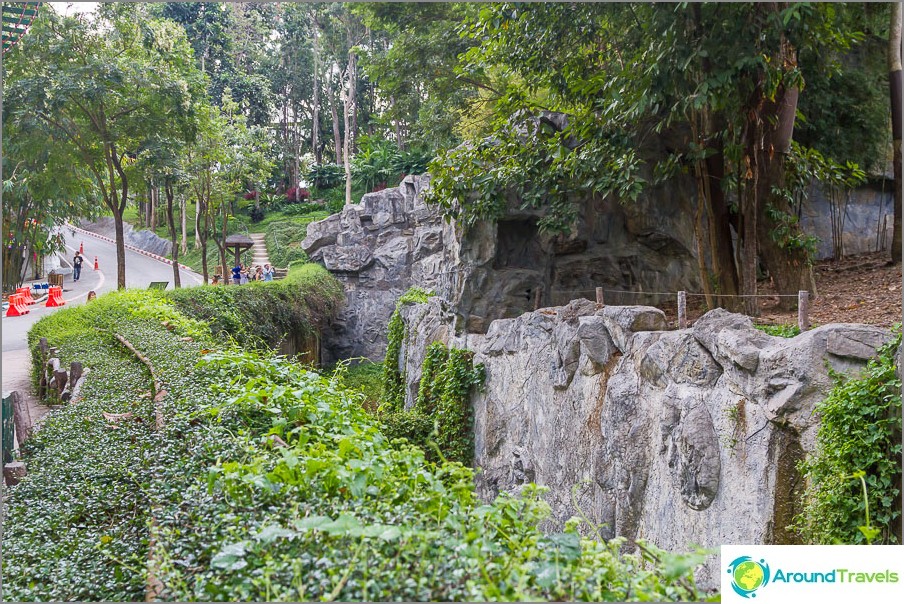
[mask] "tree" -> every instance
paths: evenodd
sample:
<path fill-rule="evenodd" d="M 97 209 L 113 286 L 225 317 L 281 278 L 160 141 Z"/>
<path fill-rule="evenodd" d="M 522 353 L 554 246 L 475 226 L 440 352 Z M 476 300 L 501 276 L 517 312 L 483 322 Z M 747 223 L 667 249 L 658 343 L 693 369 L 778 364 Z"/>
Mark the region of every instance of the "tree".
<path fill-rule="evenodd" d="M 52 144 L 40 123 L 12 123 L 4 118 L 3 141 L 3 172 L 6 177 L 2 184 L 4 205 L 2 229 L 3 237 L 3 292 L 12 292 L 21 285 L 29 269 L 38 274 L 40 259 L 50 254 L 66 251 L 59 231 L 66 222 L 84 217 L 92 217 L 97 214 L 96 191 L 89 173 L 79 168 L 69 149 Z M 7 60 L 12 80 L 19 72 L 19 62 L 28 59 L 14 49 Z"/>
<path fill-rule="evenodd" d="M 893 236 L 891 248 L 891 258 L 894 263 L 900 264 L 902 260 L 902 216 L 902 164 L 902 116 L 901 112 L 902 92 L 902 61 L 901 57 L 902 39 L 902 7 L 900 3 L 892 3 L 888 49 L 888 61 L 892 124 L 894 187 L 894 211 Z"/>
<path fill-rule="evenodd" d="M 136 4 L 103 4 L 91 19 L 84 16 L 62 17 L 45 10 L 35 23 L 29 36 L 23 39 L 22 52 L 30 58 L 21 75 L 11 85 L 8 93 L 14 121 L 37 119 L 43 123 L 55 144 L 67 146 L 91 174 L 105 206 L 113 214 L 117 246 L 117 282 L 119 288 L 125 288 L 125 254 L 123 232 L 123 216 L 130 194 L 129 159 L 137 156 L 153 137 L 164 136 L 181 142 L 193 137 L 191 117 L 203 89 L 203 79 L 194 65 L 191 49 L 182 30 L 170 22 L 152 18 L 144 5 Z"/>
<path fill-rule="evenodd" d="M 547 210 L 539 226 L 549 232 L 568 231 L 580 210 L 575 201 L 605 194 L 630 204 L 646 186 L 666 183 L 682 174 L 693 174 L 698 186 L 696 233 L 700 278 L 711 301 L 729 307 L 738 304 L 733 292 L 756 295 L 757 258 L 762 259 L 781 294 L 797 294 L 798 289 L 812 289 L 809 244 L 789 206 L 784 166 L 795 159 L 790 152 L 798 97 L 805 80 L 798 65 L 803 54 L 821 57 L 824 62 L 835 61 L 858 40 L 858 33 L 845 27 L 843 12 L 831 6 L 777 3 L 748 5 L 706 4 L 539 4 L 484 4 L 467 22 L 463 33 L 479 44 L 464 54 L 458 72 L 490 82 L 495 95 L 492 138 L 483 136 L 445 154 L 432 164 L 434 198 L 465 221 L 502 216 L 513 198 L 523 205 Z M 667 142 L 665 155 L 648 143 L 658 137 Z M 730 194 L 740 201 L 734 211 L 727 202 Z M 734 250 L 732 228 L 741 244 Z M 747 312 L 757 312 L 750 296 Z"/>

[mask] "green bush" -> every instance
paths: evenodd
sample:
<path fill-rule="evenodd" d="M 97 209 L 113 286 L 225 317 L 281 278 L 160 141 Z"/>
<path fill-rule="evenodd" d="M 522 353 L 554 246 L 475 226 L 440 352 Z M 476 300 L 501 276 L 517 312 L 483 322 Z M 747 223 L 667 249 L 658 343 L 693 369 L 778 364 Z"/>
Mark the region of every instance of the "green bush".
<path fill-rule="evenodd" d="M 779 324 L 775 325 L 767 324 L 756 324 L 755 328 L 769 335 L 786 338 L 793 338 L 801 333 L 799 326 L 790 324 Z"/>
<path fill-rule="evenodd" d="M 388 342 L 383 364 L 383 402 L 385 410 L 398 411 L 403 409 L 405 379 L 404 375 L 399 369 L 399 356 L 403 342 L 406 337 L 405 327 L 401 315 L 401 307 L 407 304 L 425 303 L 434 293 L 420 288 L 412 287 L 400 297 L 389 322 L 387 336 Z"/>
<path fill-rule="evenodd" d="M 150 572 L 163 584 L 159 599 L 176 601 L 449 600 L 700 600 L 690 572 L 705 554 L 673 555 L 644 545 L 641 556 L 621 554 L 622 539 L 605 542 L 582 538 L 573 519 L 562 533 L 545 534 L 537 528 L 550 515 L 539 488 L 527 484 L 518 497 L 504 495 L 486 505 L 474 493 L 472 471 L 456 463 L 430 463 L 419 449 L 388 440 L 373 417 L 362 409 L 358 397 L 340 383 L 266 353 L 238 350 L 221 339 L 203 335 L 185 339 L 201 325 L 155 294 L 129 292 L 104 296 L 82 308 L 66 309 L 36 324 L 30 343 L 38 334 L 53 335 L 53 324 L 70 327 L 51 341 L 65 358 L 81 358 L 90 366 L 82 401 L 51 414 L 25 451 L 30 474 L 7 494 L 3 560 L 4 596 L 6 600 L 143 600 Z M 153 364 L 166 393 L 154 405 L 148 371 L 112 339 L 112 332 L 124 334 Z M 133 413 L 113 422 L 102 412 Z M 166 422 L 158 432 L 153 421 L 157 410 Z"/>
<path fill-rule="evenodd" d="M 339 164 L 326 164 L 314 165 L 306 178 L 313 183 L 314 187 L 321 189 L 329 189 L 337 187 L 345 182 L 345 167 Z"/>
<path fill-rule="evenodd" d="M 253 282 L 241 287 L 220 287 L 208 286 L 164 291 L 163 296 L 188 316 L 204 321 L 218 338 L 229 337 L 244 345 L 276 347 L 286 335 L 310 335 L 322 328 L 338 311 L 345 298 L 342 285 L 318 264 L 306 264 L 292 267 L 285 279 L 271 282 Z"/>
<path fill-rule="evenodd" d="M 365 361 L 354 365 L 350 365 L 337 372 L 342 376 L 343 383 L 351 390 L 359 392 L 363 395 L 362 406 L 371 413 L 377 411 L 382 394 L 382 377 L 383 369 L 382 364 L 369 361 Z"/>
<path fill-rule="evenodd" d="M 822 420 L 817 435 L 816 450 L 800 467 L 807 480 L 803 511 L 796 519 L 794 527 L 806 542 L 815 544 L 864 543 L 869 539 L 863 530 L 866 512 L 861 483 L 854 475 L 860 472 L 865 474 L 871 524 L 880 532 L 869 540 L 884 543 L 900 543 L 901 490 L 901 382 L 895 375 L 895 354 L 901 342 L 900 332 L 897 339 L 882 348 L 859 378 L 845 380 L 842 376 L 836 376 L 837 384 L 817 408 Z"/>

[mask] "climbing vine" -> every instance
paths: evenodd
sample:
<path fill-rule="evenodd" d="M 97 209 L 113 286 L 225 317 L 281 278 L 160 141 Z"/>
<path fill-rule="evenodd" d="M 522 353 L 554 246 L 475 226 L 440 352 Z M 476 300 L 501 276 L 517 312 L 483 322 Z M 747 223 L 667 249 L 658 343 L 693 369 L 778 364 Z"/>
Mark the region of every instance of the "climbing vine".
<path fill-rule="evenodd" d="M 404 374 L 399 368 L 399 356 L 403 342 L 406 336 L 405 326 L 401 316 L 401 308 L 407 304 L 424 303 L 435 294 L 431 292 L 420 288 L 414 287 L 403 294 L 398 301 L 395 310 L 390 319 L 388 327 L 388 342 L 386 354 L 384 360 L 383 387 L 383 411 L 401 411 L 404 403 Z"/>
<path fill-rule="evenodd" d="M 816 452 L 800 466 L 808 484 L 804 497 L 804 510 L 796 519 L 794 527 L 807 542 L 820 544 L 877 542 L 882 543 L 900 543 L 901 487 L 901 381 L 895 376 L 895 356 L 902 339 L 900 333 L 896 339 L 880 349 L 878 357 L 870 362 L 861 377 L 844 381 L 841 376 L 837 376 L 838 382 L 816 410 L 823 416 L 817 436 Z M 865 483 L 851 479 L 862 476 Z M 868 500 L 863 497 L 866 489 Z"/>
<path fill-rule="evenodd" d="M 434 342 L 428 348 L 422 370 L 422 374 L 415 411 L 426 416 L 436 418 L 436 443 L 440 451 L 446 459 L 469 465 L 473 462 L 473 416 L 469 395 L 472 388 L 482 386 L 485 378 L 485 369 L 483 365 L 473 366 L 473 352 L 467 350 L 451 349 L 439 342 Z"/>

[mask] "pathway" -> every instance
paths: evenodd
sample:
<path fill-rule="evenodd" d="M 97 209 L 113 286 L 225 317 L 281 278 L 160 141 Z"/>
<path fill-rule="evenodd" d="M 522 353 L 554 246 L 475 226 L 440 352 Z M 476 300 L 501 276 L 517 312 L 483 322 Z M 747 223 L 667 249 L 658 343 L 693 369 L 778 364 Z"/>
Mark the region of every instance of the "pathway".
<path fill-rule="evenodd" d="M 18 317 L 2 317 L 2 386 L 4 392 L 18 390 L 28 403 L 32 421 L 36 422 L 49 412 L 49 408 L 39 403 L 31 393 L 31 360 L 27 345 L 27 332 L 38 319 L 57 311 L 57 308 L 46 308 L 42 302 L 29 307 L 31 313 Z M 117 274 L 115 244 L 86 233 L 75 233 L 71 228 L 63 228 L 62 232 L 68 249 L 66 256 L 70 260 L 76 250 L 83 244 L 86 259 L 79 282 L 73 282 L 71 274 L 64 277 L 63 297 L 67 304 L 64 308 L 85 303 L 90 290 L 99 294 L 116 289 Z M 173 269 L 171 265 L 126 248 L 126 285 L 130 288 L 147 288 L 151 281 L 168 281 L 172 289 Z M 182 283 L 186 286 L 201 284 L 201 276 L 189 270 L 180 270 Z M 94 270 L 95 256 L 98 260 L 99 270 Z"/>
<path fill-rule="evenodd" d="M 253 245 L 251 249 L 252 253 L 252 266 L 259 266 L 263 267 L 264 264 L 268 264 L 270 263 L 265 241 L 265 235 L 262 233 L 250 233 L 249 237 L 253 240 Z"/>

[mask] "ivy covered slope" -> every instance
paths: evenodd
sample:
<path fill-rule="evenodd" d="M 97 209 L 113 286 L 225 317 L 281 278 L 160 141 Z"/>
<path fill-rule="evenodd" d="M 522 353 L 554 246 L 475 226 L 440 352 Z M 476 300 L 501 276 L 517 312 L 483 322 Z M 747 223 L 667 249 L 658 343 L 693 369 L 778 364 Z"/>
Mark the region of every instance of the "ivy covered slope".
<path fill-rule="evenodd" d="M 262 351 L 244 351 L 211 336 L 208 323 L 186 316 L 159 291 L 109 294 L 83 307 L 63 310 L 37 324 L 29 339 L 48 336 L 66 361 L 80 359 L 90 367 L 82 400 L 52 415 L 27 447 L 28 477 L 9 492 L 3 561 L 5 600 L 144 600 L 147 594 L 166 600 L 258 601 L 273 600 L 493 600 L 497 599 L 700 600 L 690 575 L 701 554 L 673 555 L 646 547 L 642 557 L 619 554 L 619 544 L 579 538 L 577 519 L 561 534 L 545 535 L 536 528 L 547 512 L 536 487 L 526 487 L 520 498 L 504 497 L 484 506 L 474 496 L 472 471 L 458 463 L 428 463 L 419 448 L 389 442 L 340 377 L 323 376 Z M 149 371 L 113 338 L 120 333 L 153 364 L 164 393 L 154 403 Z M 157 431 L 154 414 L 161 414 L 165 425 Z M 103 412 L 134 415 L 110 419 Z"/>
<path fill-rule="evenodd" d="M 836 376 L 837 383 L 819 407 L 822 419 L 818 433 L 816 451 L 801 467 L 807 479 L 803 511 L 796 519 L 795 527 L 808 542 L 819 544 L 854 543 L 901 543 L 901 391 L 901 381 L 896 375 L 896 353 L 901 343 L 900 332 L 897 338 L 884 346 L 859 377 L 852 379 Z"/>

